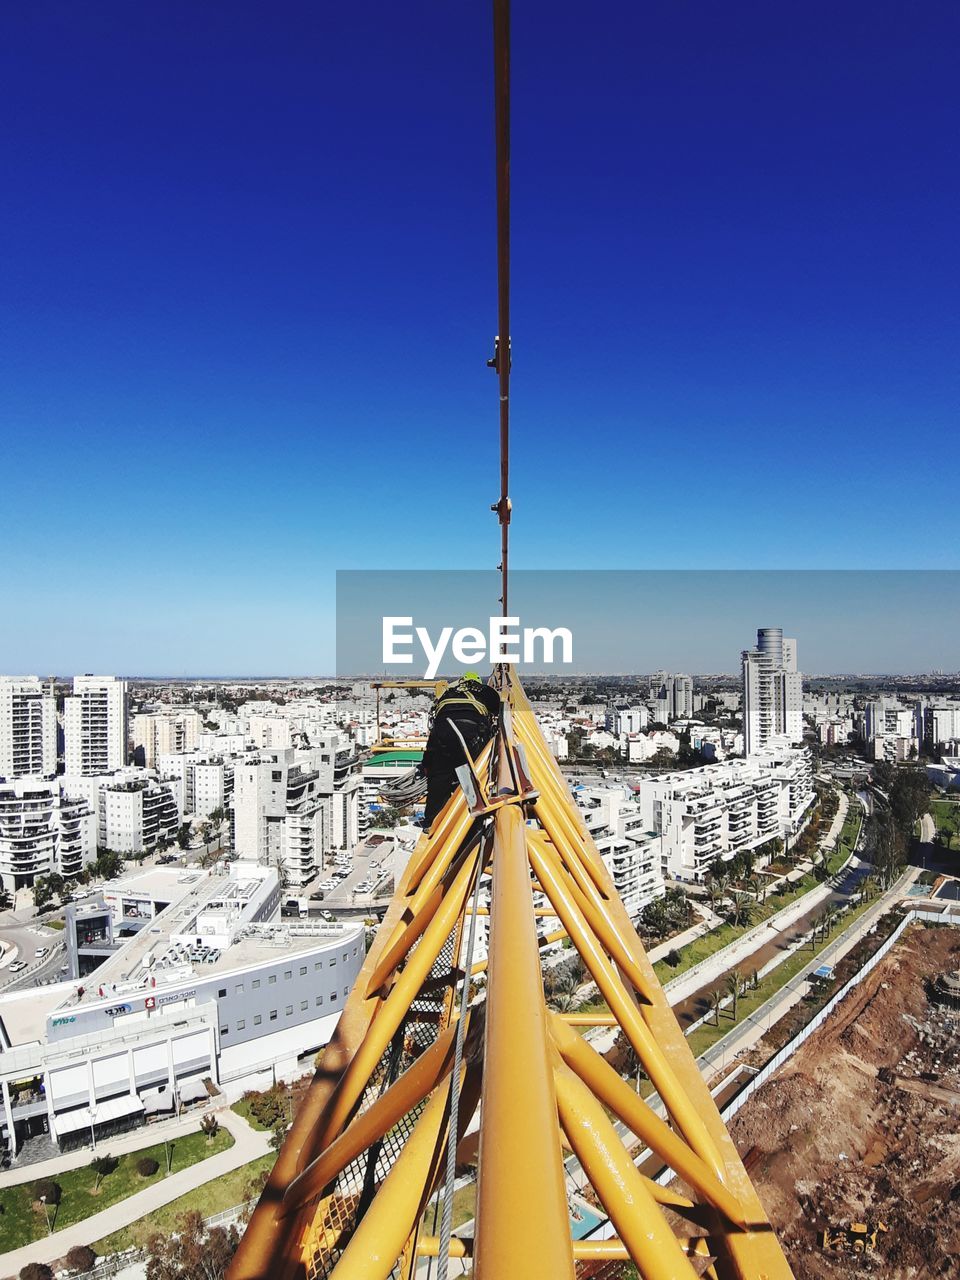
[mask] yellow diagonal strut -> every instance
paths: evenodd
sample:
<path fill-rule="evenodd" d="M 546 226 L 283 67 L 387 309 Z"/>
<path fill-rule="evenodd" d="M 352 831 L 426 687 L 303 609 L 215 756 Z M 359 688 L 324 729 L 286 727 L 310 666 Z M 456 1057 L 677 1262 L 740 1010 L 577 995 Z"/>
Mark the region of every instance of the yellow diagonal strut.
<path fill-rule="evenodd" d="M 459 790 L 414 852 L 232 1264 L 227 1280 L 417 1280 L 440 1251 L 439 1204 L 453 1192 L 455 1208 L 469 1188 L 445 1185 L 446 1144 L 456 1143 L 458 1171 L 476 1161 L 475 1193 L 447 1247 L 451 1278 L 468 1261 L 477 1280 L 571 1280 L 592 1260 L 630 1258 L 644 1280 L 685 1280 L 702 1274 L 728 1280 L 790 1280 L 791 1271 L 638 938 L 513 672 L 505 669 L 496 681 L 509 712 L 475 766 L 486 792 L 471 815 Z M 666 1109 L 666 1120 L 573 1029 L 578 1020 L 548 1012 L 541 965 L 554 916 L 606 1000 L 610 1013 L 595 1020 L 623 1031 Z M 563 1164 L 569 1150 L 608 1219 L 601 1238 L 573 1241 L 568 1205 L 575 1170 Z M 683 1185 L 669 1189 L 641 1174 L 634 1160 L 652 1151 Z M 466 940 L 474 913 L 486 920 L 488 955 L 470 955 Z M 486 992 L 470 988 L 467 1022 L 458 1026 L 462 984 L 486 970 Z M 463 1064 L 453 1088 L 454 1044 L 461 1043 Z"/>

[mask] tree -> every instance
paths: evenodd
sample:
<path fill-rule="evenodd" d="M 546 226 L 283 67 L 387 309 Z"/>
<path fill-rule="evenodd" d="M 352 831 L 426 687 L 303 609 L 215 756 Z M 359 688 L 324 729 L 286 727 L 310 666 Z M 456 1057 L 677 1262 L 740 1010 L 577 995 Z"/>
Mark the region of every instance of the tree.
<path fill-rule="evenodd" d="M 159 1162 L 151 1157 L 143 1157 L 137 1163 L 137 1171 L 140 1176 L 144 1178 L 148 1178 L 156 1174 L 159 1168 Z"/>
<path fill-rule="evenodd" d="M 547 1007 L 557 1013 L 574 1013 L 583 1008 L 587 1001 L 580 994 L 580 981 L 576 971 L 568 966 L 563 966 L 559 971 L 554 970 L 545 992 Z"/>
<path fill-rule="evenodd" d="M 710 1010 L 714 1016 L 715 1024 L 719 1026 L 721 1010 L 725 999 L 725 993 L 720 987 L 712 991 L 709 996 L 710 1006 Z"/>
<path fill-rule="evenodd" d="M 45 1201 L 46 1205 L 55 1206 L 60 1203 L 62 1195 L 62 1188 L 57 1182 L 50 1180 L 40 1180 L 33 1187 L 33 1197 L 35 1201 Z"/>
<path fill-rule="evenodd" d="M 176 841 L 181 850 L 186 850 L 189 846 L 191 835 L 191 824 L 185 822 L 180 825 L 176 837 Z"/>
<path fill-rule="evenodd" d="M 20 1280 L 53 1280 L 53 1272 L 51 1268 L 45 1264 L 37 1263 L 30 1263 L 21 1268 L 19 1275 Z"/>
<path fill-rule="evenodd" d="M 73 1272 L 80 1273 L 91 1271 L 96 1262 L 97 1254 L 91 1247 L 82 1245 L 75 1245 L 66 1254 L 67 1267 Z"/>
<path fill-rule="evenodd" d="M 726 977 L 725 982 L 727 989 L 733 1000 L 732 1007 L 732 1014 L 735 1022 L 737 1018 L 738 1000 L 744 989 L 744 983 L 742 973 L 737 969 L 733 969 Z"/>
<path fill-rule="evenodd" d="M 908 835 L 912 832 L 917 821 L 928 809 L 932 788 L 923 771 L 912 769 L 900 769 L 889 789 L 891 811 L 900 828 Z"/>
<path fill-rule="evenodd" d="M 239 1243 L 239 1236 L 236 1227 L 206 1229 L 200 1212 L 192 1211 L 179 1218 L 174 1233 L 152 1235 L 147 1244 L 146 1280 L 222 1280 Z"/>
<path fill-rule="evenodd" d="M 95 1156 L 90 1163 L 90 1168 L 95 1174 L 95 1184 L 93 1189 L 94 1195 L 98 1192 L 101 1181 L 116 1169 L 119 1163 L 118 1159 L 108 1154 L 100 1156 Z"/>
<path fill-rule="evenodd" d="M 728 895 L 731 906 L 731 921 L 734 925 L 749 924 L 755 905 L 755 900 L 746 893 L 735 892 Z"/>
<path fill-rule="evenodd" d="M 219 1121 L 213 1113 L 208 1113 L 203 1116 L 200 1125 L 200 1129 L 210 1142 L 219 1133 L 220 1127 Z"/>
<path fill-rule="evenodd" d="M 96 877 L 104 879 L 110 879 L 115 878 L 121 874 L 124 868 L 124 859 L 120 853 L 108 849 L 98 850 L 96 861 L 93 865 L 93 871 Z"/>

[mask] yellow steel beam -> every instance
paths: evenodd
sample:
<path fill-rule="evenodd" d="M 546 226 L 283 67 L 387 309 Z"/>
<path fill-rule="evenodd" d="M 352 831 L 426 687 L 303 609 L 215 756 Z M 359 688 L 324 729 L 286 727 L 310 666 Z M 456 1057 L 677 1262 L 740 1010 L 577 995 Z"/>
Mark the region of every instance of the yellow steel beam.
<path fill-rule="evenodd" d="M 438 1038 L 367 1110 L 358 1115 L 334 1141 L 289 1184 L 283 1196 L 282 1217 L 300 1205 L 307 1199 L 320 1194 L 324 1188 L 352 1160 L 378 1140 L 439 1085 L 453 1067 L 455 1027 L 448 1027 Z"/>
<path fill-rule="evenodd" d="M 574 1268 L 550 1058 L 522 812 L 515 806 L 505 806 L 494 817 L 493 871 L 477 1200 L 475 1274 L 478 1280 L 502 1280 L 510 1275 L 532 1280 L 573 1280 Z"/>
<path fill-rule="evenodd" d="M 552 1014 L 549 1022 L 551 1034 L 564 1061 L 591 1090 L 598 1100 L 615 1113 L 623 1123 L 686 1182 L 738 1226 L 746 1226 L 749 1220 L 744 1208 L 708 1167 L 636 1093 L 606 1061 L 579 1035 L 569 1029 L 563 1017 Z"/>
<path fill-rule="evenodd" d="M 601 1106 L 582 1082 L 557 1057 L 555 1076 L 560 1120 L 569 1141 L 635 1264 L 645 1280 L 695 1280 L 696 1274 L 639 1173 L 627 1154 Z"/>

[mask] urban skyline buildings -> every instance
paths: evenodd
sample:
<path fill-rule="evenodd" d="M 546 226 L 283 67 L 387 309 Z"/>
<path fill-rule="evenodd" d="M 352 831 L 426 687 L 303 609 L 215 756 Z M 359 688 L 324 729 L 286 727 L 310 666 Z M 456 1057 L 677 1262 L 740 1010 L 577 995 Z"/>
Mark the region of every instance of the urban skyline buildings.
<path fill-rule="evenodd" d="M 96 676 L 87 674 L 73 677 L 73 694 L 66 697 L 64 703 L 64 762 L 66 775 L 96 776 L 121 770 L 127 761 L 127 682 L 114 676 Z"/>
<path fill-rule="evenodd" d="M 55 694 L 52 681 L 42 681 L 36 676 L 19 677 L 0 676 L 0 777 L 10 781 L 25 777 L 49 778 L 57 772 L 57 730 Z"/>

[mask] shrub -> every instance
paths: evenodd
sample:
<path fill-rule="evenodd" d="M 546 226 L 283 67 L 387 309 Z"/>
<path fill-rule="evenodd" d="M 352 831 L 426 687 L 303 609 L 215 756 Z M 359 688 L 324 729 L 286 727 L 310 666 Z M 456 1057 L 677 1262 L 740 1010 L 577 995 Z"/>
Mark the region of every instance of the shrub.
<path fill-rule="evenodd" d="M 29 1263 L 20 1269 L 19 1276 L 20 1280 L 53 1280 L 53 1273 L 51 1268 L 45 1264 L 35 1263 Z"/>
<path fill-rule="evenodd" d="M 138 1161 L 136 1166 L 138 1174 L 145 1179 L 151 1177 L 159 1170 L 159 1162 L 155 1159 L 151 1157 L 143 1157 Z"/>
<path fill-rule="evenodd" d="M 212 1139 L 219 1132 L 220 1126 L 216 1116 L 210 1113 L 203 1116 L 200 1126 L 201 1131 L 206 1135 L 208 1139 Z"/>
<path fill-rule="evenodd" d="M 96 1252 L 89 1246 L 78 1245 L 71 1248 L 66 1255 L 66 1265 L 72 1272 L 87 1272 L 92 1269 L 96 1261 Z"/>
<path fill-rule="evenodd" d="M 675 949 L 671 949 L 665 957 L 666 964 L 675 969 L 681 962 L 681 957 L 679 952 Z"/>
<path fill-rule="evenodd" d="M 54 1206 L 59 1204 L 62 1196 L 62 1188 L 57 1182 L 50 1180 L 41 1180 L 36 1183 L 34 1189 L 34 1199 L 38 1201 L 45 1200 L 46 1204 Z"/>

